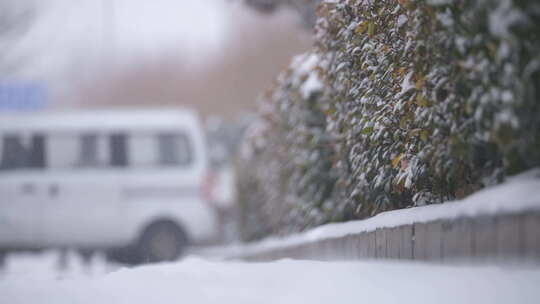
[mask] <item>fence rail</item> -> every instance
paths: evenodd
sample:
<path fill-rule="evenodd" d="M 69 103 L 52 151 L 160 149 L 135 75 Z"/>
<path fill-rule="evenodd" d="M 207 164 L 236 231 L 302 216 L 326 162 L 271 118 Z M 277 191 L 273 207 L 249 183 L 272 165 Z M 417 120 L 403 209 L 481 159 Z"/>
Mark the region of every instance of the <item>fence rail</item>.
<path fill-rule="evenodd" d="M 275 246 L 271 248 L 238 254 L 233 257 L 250 261 L 265 261 L 286 258 L 321 260 L 395 259 L 413 260 L 439 262 L 454 261 L 485 261 L 489 262 L 532 261 L 540 264 L 540 211 L 534 210 L 527 212 L 489 216 L 485 215 L 474 217 L 462 217 L 403 225 L 395 227 L 379 228 L 371 231 L 355 233 L 337 237 L 324 238 L 292 245 Z"/>

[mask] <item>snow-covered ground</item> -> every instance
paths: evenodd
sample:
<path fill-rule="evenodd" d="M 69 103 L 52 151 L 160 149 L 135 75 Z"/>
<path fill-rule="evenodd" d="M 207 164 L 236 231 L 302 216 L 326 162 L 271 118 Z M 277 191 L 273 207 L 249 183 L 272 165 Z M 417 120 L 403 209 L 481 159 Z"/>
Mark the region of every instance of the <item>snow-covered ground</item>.
<path fill-rule="evenodd" d="M 256 244 L 208 249 L 191 249 L 192 256 L 178 262 L 129 268 L 109 263 L 98 255 L 85 264 L 76 254 L 68 254 L 61 264 L 58 252 L 9 255 L 0 274 L 0 303 L 70 303 L 180 303 L 308 303 L 453 303 L 540 303 L 540 265 L 531 265 L 529 269 L 522 265 L 490 266 L 456 266 L 409 262 L 388 261 L 326 262 L 287 260 L 264 263 L 251 263 L 200 259 L 197 255 L 221 257 L 251 250 L 263 250 L 268 248 L 367 231 L 380 227 L 389 227 L 415 222 L 456 218 L 462 216 L 491 215 L 540 210 L 540 170 L 533 170 L 498 186 L 485 189 L 461 201 L 439 205 L 388 212 L 367 220 L 323 226 L 301 234 L 283 239 L 269 239 Z"/>
<path fill-rule="evenodd" d="M 308 303 L 460 303 L 538 303 L 540 299 L 540 268 L 454 267 L 415 263 L 391 262 L 322 262 L 283 260 L 269 263 L 255 263 L 206 261 L 192 256 L 180 262 L 137 267 L 129 269 L 107 264 L 97 256 L 87 268 L 72 255 L 69 259 L 70 268 L 59 271 L 55 252 L 36 255 L 19 255 L 8 257 L 5 268 L 0 274 L 0 303 L 70 303 L 127 303 L 131 304 L 144 303 Z"/>

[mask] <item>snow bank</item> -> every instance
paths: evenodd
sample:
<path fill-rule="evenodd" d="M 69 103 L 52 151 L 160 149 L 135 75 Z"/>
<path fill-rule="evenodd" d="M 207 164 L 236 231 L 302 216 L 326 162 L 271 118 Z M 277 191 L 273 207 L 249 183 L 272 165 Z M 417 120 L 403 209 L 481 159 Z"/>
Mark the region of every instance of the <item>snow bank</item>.
<path fill-rule="evenodd" d="M 328 303 L 357 303 L 361 302 L 390 303 L 452 303 L 490 303 L 537 303 L 540 293 L 538 288 L 540 269 L 525 270 L 484 267 L 447 267 L 413 263 L 368 262 L 332 263 L 284 260 L 270 263 L 209 262 L 191 258 L 178 263 L 156 265 L 121 270 L 97 277 L 80 277 L 62 280 L 13 276 L 0 276 L 0 303 L 28 304 L 45 302 L 58 304 L 111 303 L 121 304 L 156 303 L 250 303 L 305 303 L 309 304 Z"/>

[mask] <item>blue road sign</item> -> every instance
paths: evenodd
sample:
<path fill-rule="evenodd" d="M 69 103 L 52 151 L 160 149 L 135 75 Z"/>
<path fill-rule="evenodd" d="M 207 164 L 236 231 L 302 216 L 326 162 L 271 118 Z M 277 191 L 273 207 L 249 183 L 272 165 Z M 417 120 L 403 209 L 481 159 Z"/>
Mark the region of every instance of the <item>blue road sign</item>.
<path fill-rule="evenodd" d="M 36 82 L 0 82 L 0 111 L 35 111 L 44 109 L 48 103 L 47 88 L 44 84 Z"/>

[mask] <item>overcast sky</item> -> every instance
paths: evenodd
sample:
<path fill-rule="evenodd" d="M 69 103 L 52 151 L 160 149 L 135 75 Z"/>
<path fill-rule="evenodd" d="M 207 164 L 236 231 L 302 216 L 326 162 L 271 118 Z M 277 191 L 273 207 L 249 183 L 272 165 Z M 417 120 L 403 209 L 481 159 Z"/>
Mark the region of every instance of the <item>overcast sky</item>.
<path fill-rule="evenodd" d="M 160 56 L 163 52 L 180 51 L 189 57 L 188 61 L 196 64 L 218 48 L 226 35 L 228 24 L 224 11 L 229 4 L 222 0 L 102 0 L 43 0 L 38 2 L 37 18 L 28 33 L 20 39 L 10 52 L 14 56 L 27 55 L 21 78 L 46 78 L 54 80 L 66 74 L 94 68 L 102 63 L 110 64 L 114 62 L 118 64 L 124 64 L 144 56 L 146 60 Z"/>

